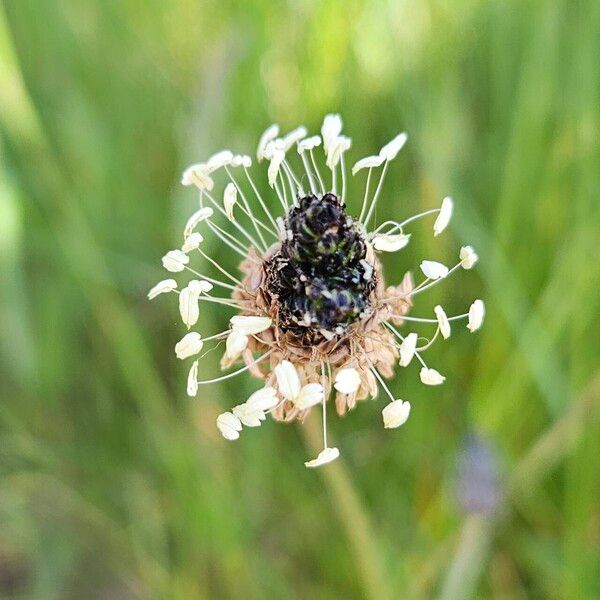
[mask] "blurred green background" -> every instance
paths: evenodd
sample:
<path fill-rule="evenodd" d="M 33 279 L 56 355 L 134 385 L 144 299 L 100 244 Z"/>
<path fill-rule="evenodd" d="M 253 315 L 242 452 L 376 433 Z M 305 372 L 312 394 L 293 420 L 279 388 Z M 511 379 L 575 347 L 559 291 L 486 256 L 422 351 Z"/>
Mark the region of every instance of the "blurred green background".
<path fill-rule="evenodd" d="M 445 598 L 600 598 L 600 254 L 600 4 L 595 0 L 318 1 L 4 0 L 0 14 L 0 596 L 8 598 Z M 402 255 L 385 262 L 391 283 L 425 257 L 453 263 L 460 244 L 472 243 L 480 255 L 479 264 L 418 299 L 414 314 L 426 314 L 438 301 L 455 314 L 481 296 L 488 306 L 487 322 L 476 336 L 456 327 L 452 339 L 433 348 L 428 361 L 449 378 L 439 389 L 421 386 L 416 365 L 398 373 L 392 391 L 414 405 L 409 423 L 397 431 L 382 430 L 382 400 L 364 403 L 344 418 L 331 418 L 330 435 L 343 457 L 325 469 L 310 472 L 301 463 L 318 449 L 318 413 L 303 426 L 268 423 L 231 444 L 218 437 L 215 415 L 244 399 L 258 385 L 248 377 L 203 389 L 194 401 L 185 396 L 186 368 L 171 350 L 183 332 L 173 297 L 147 302 L 146 291 L 164 275 L 159 258 L 179 242 L 185 217 L 197 206 L 196 194 L 179 186 L 181 169 L 223 147 L 252 154 L 261 131 L 273 121 L 288 129 L 302 123 L 317 131 L 325 112 L 341 112 L 354 143 L 350 160 L 375 152 L 399 131 L 408 131 L 410 141 L 390 170 L 377 220 L 438 206 L 443 195 L 451 194 L 458 205 L 450 229 L 434 241 L 430 221 L 415 224 L 412 243 Z M 199 331 L 219 332 L 231 313 L 205 309 Z M 203 364 L 202 377 L 218 373 L 215 352 Z M 218 254 L 223 263 L 235 269 L 235 256 Z M 265 171 L 255 170 L 266 192 Z"/>

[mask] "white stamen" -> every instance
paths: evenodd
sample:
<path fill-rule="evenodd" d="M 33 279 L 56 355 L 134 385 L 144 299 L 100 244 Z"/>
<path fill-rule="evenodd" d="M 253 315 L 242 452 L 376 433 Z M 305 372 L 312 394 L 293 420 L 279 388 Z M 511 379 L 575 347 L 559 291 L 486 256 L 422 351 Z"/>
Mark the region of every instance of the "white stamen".
<path fill-rule="evenodd" d="M 442 233 L 449 223 L 452 215 L 453 209 L 453 200 L 449 197 L 445 197 L 442 202 L 438 217 L 435 222 L 433 227 L 434 231 L 434 237 L 435 237 Z"/>
<path fill-rule="evenodd" d="M 423 367 L 420 371 L 420 379 L 422 383 L 433 386 L 440 385 L 447 379 L 436 370 L 432 368 Z"/>
<path fill-rule="evenodd" d="M 180 250 L 172 250 L 163 256 L 162 261 L 163 267 L 167 270 L 171 272 L 180 272 L 184 270 L 185 266 L 189 261 L 189 256 Z"/>
<path fill-rule="evenodd" d="M 289 151 L 293 145 L 303 140 L 307 134 L 307 130 L 304 126 L 300 126 L 284 136 L 282 139 L 284 152 Z"/>
<path fill-rule="evenodd" d="M 306 467 L 311 468 L 315 468 L 324 465 L 333 461 L 337 459 L 340 454 L 338 448 L 334 447 L 326 447 L 318 454 L 317 458 L 311 460 L 304 463 Z"/>
<path fill-rule="evenodd" d="M 400 133 L 380 150 L 379 156 L 386 161 L 390 161 L 394 159 L 405 144 L 408 138 L 407 133 Z"/>
<path fill-rule="evenodd" d="M 446 314 L 442 307 L 438 305 L 434 307 L 434 311 L 436 315 L 438 323 L 439 329 L 444 339 L 448 339 L 451 334 L 451 328 L 450 323 Z"/>
<path fill-rule="evenodd" d="M 375 250 L 386 252 L 395 252 L 404 248 L 410 242 L 410 234 L 398 234 L 394 235 L 378 234 L 373 238 L 372 243 Z"/>
<path fill-rule="evenodd" d="M 325 116 L 321 130 L 321 134 L 323 142 L 323 147 L 326 154 L 328 154 L 330 147 L 333 142 L 341 133 L 343 126 L 341 116 L 338 114 L 329 114 Z"/>
<path fill-rule="evenodd" d="M 233 211 L 234 207 L 237 202 L 237 189 L 235 184 L 230 182 L 225 188 L 223 196 L 223 202 L 226 214 L 228 219 L 232 221 L 235 219 Z"/>
<path fill-rule="evenodd" d="M 195 332 L 188 332 L 175 346 L 175 352 L 178 359 L 183 360 L 200 352 L 203 346 L 203 341 L 199 333 Z"/>
<path fill-rule="evenodd" d="M 478 299 L 471 304 L 468 315 L 468 323 L 467 327 L 471 333 L 475 332 L 477 330 L 482 326 L 485 314 L 485 306 L 482 300 Z"/>
<path fill-rule="evenodd" d="M 464 269 L 468 270 L 472 268 L 476 263 L 479 257 L 471 246 L 465 246 L 460 249 L 459 256 L 461 260 L 461 265 Z"/>
<path fill-rule="evenodd" d="M 436 280 L 441 278 L 445 278 L 448 274 L 449 270 L 446 266 L 441 263 L 435 261 L 425 260 L 421 262 L 420 267 L 425 276 L 429 279 Z"/>
<path fill-rule="evenodd" d="M 393 401 L 382 410 L 382 415 L 384 426 L 384 428 L 397 428 L 404 424 L 408 419 L 411 408 L 410 402 L 398 399 Z"/>
<path fill-rule="evenodd" d="M 203 241 L 203 237 L 199 232 L 194 232 L 187 237 L 184 242 L 181 248 L 181 251 L 187 254 L 194 250 L 198 248 Z"/>
<path fill-rule="evenodd" d="M 173 291 L 177 289 L 177 282 L 173 279 L 165 279 L 156 284 L 152 289 L 148 292 L 147 297 L 151 300 L 161 294 L 166 293 Z"/>
<path fill-rule="evenodd" d="M 261 162 L 266 157 L 265 152 L 267 145 L 279 135 L 279 129 L 278 125 L 274 124 L 265 130 L 260 139 L 258 145 L 256 154 L 258 162 Z"/>
<path fill-rule="evenodd" d="M 197 386 L 201 385 L 205 385 L 220 382 L 232 378 L 248 370 L 272 354 L 273 350 L 270 350 L 264 354 L 256 360 L 249 364 L 235 371 L 219 377 L 212 379 L 208 380 L 198 381 L 196 383 Z"/>
<path fill-rule="evenodd" d="M 352 176 L 356 175 L 356 173 L 365 168 L 369 168 L 370 169 L 379 167 L 384 162 L 384 158 L 380 156 L 368 156 L 357 161 L 354 165 L 352 169 Z"/>
<path fill-rule="evenodd" d="M 201 222 L 212 217 L 214 211 L 209 207 L 204 207 L 193 213 L 186 223 L 184 230 L 184 239 L 190 236 L 197 225 Z"/>

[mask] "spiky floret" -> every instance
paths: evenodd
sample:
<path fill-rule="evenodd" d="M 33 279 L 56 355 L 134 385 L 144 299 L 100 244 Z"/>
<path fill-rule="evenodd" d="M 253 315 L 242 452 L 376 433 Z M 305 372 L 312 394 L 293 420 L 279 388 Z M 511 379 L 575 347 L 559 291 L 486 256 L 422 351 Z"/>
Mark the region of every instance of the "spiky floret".
<path fill-rule="evenodd" d="M 409 272 L 398 286 L 386 287 L 376 252 L 399 252 L 411 241 L 404 228 L 416 219 L 436 214 L 433 230 L 436 237 L 446 229 L 452 214 L 453 201 L 446 197 L 439 207 L 401 221 L 386 221 L 370 232 L 367 227 L 374 214 L 389 164 L 407 142 L 406 133 L 397 135 L 376 154 L 356 161 L 351 174 L 367 169 L 366 189 L 357 219 L 346 211 L 346 173 L 344 157 L 352 141 L 343 135 L 340 115 L 326 115 L 320 136 L 306 137 L 308 131 L 302 126 L 280 138 L 278 126 L 270 126 L 259 140 L 257 160 L 269 160 L 268 181 L 283 210 L 283 216 L 274 218 L 249 172 L 251 157 L 222 151 L 183 172 L 183 185 L 195 185 L 200 191 L 200 208 L 185 223 L 183 246 L 164 255 L 163 266 L 172 273 L 188 271 L 196 277 L 179 291 L 175 279 L 165 279 L 149 290 L 150 299 L 165 293 L 178 293 L 181 318 L 189 330 L 198 322 L 201 302 L 210 302 L 237 311 L 228 329 L 205 338 L 191 330 L 174 347 L 181 361 L 199 355 L 205 343 L 226 341 L 222 367 L 227 370 L 240 358 L 246 365 L 218 378 L 198 380 L 199 360 L 195 359 L 188 373 L 187 394 L 196 397 L 199 386 L 227 379 L 245 371 L 264 381 L 264 387 L 217 419 L 217 426 L 226 439 L 236 440 L 244 427 L 258 427 L 269 413 L 277 420 L 303 419 L 315 404 L 322 404 L 324 450 L 305 466 L 316 467 L 336 459 L 340 451 L 327 445 L 326 412 L 327 401 L 335 389 L 335 405 L 339 415 L 355 407 L 357 400 L 377 396 L 379 387 L 393 400 L 381 411 L 385 428 L 399 428 L 410 416 L 410 403 L 394 398 L 383 379 L 393 376 L 396 363 L 405 368 L 416 359 L 421 365 L 419 376 L 425 385 L 440 385 L 446 377 L 426 365 L 422 355 L 439 337 L 449 338 L 454 321 L 467 318 L 471 333 L 481 326 L 484 316 L 483 301 L 475 300 L 467 313 L 448 318 L 442 306 L 435 306 L 433 318 L 407 316 L 415 296 L 436 285 L 459 268 L 472 269 L 478 258 L 471 246 L 461 248 L 458 263 L 450 269 L 437 261 L 425 260 L 419 265 L 425 277 L 416 287 Z M 205 227 L 220 238 L 222 244 L 243 257 L 240 276 L 229 273 L 219 261 L 202 251 L 203 236 L 195 229 Z M 306 192 L 286 156 L 295 145 L 311 191 Z M 202 274 L 190 266 L 190 255 L 198 254 L 218 271 L 218 276 Z M 224 189 L 222 205 L 212 195 L 215 172 L 225 171 L 229 180 Z M 313 152 L 322 144 L 332 182 L 325 184 Z M 412 331 L 400 332 L 405 323 L 436 327 L 430 340 Z M 211 204 L 235 229 L 235 234 L 228 233 L 216 219 Z M 254 194 L 266 221 L 255 214 L 246 193 Z M 382 167 L 374 194 L 370 194 L 372 173 Z M 241 186 L 233 171 L 242 168 L 249 187 Z M 214 296 L 213 286 L 226 290 L 229 296 Z"/>

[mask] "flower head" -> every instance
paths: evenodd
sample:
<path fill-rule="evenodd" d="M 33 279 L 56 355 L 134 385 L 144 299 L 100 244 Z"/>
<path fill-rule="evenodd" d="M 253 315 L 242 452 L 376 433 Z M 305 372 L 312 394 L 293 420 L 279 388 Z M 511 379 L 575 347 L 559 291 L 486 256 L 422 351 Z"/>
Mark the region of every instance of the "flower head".
<path fill-rule="evenodd" d="M 377 397 L 380 389 L 392 400 L 382 411 L 385 428 L 396 428 L 407 421 L 411 408 L 410 402 L 395 399 L 384 380 L 393 376 L 396 366 L 420 365 L 419 379 L 426 385 L 440 385 L 446 378 L 426 364 L 422 354 L 440 337 L 449 338 L 452 320 L 467 319 L 471 332 L 482 326 L 484 305 L 477 299 L 467 313 L 449 317 L 441 306 L 434 307 L 435 318 L 409 316 L 416 296 L 447 279 L 457 268 L 472 269 L 478 257 L 469 245 L 460 249 L 460 262 L 451 268 L 430 259 L 419 263 L 424 279 L 416 285 L 408 272 L 399 285 L 386 286 L 379 254 L 404 250 L 410 241 L 409 223 L 435 214 L 434 236 L 446 229 L 452 215 L 453 201 L 447 196 L 440 206 L 402 220 L 392 220 L 370 227 L 389 166 L 407 143 L 407 134 L 399 133 L 377 153 L 353 162 L 352 175 L 366 178 L 366 193 L 355 194 L 363 204 L 353 204 L 354 195 L 349 193 L 346 159 L 353 142 L 342 133 L 343 125 L 340 115 L 326 115 L 319 135 L 310 136 L 303 126 L 281 136 L 278 125 L 270 126 L 261 137 L 256 152 L 258 162 L 266 161 L 267 200 L 250 173 L 251 157 L 223 150 L 185 170 L 181 182 L 199 189 L 200 208 L 193 213 L 183 228 L 183 245 L 163 256 L 163 265 L 169 272 L 193 274 L 179 289 L 174 279 L 161 280 L 148 294 L 151 299 L 166 293 L 178 294 L 181 320 L 189 330 L 198 323 L 204 302 L 215 303 L 228 312 L 229 328 L 207 336 L 194 331 L 187 332 L 175 346 L 175 354 L 180 360 L 196 357 L 188 373 L 187 394 L 196 396 L 200 386 L 248 372 L 264 384 L 245 401 L 217 417 L 217 428 L 228 441 L 238 439 L 245 428 L 259 428 L 270 414 L 275 420 L 303 420 L 315 405 L 322 405 L 324 448 L 316 458 L 305 463 L 308 468 L 323 465 L 339 457 L 339 450 L 327 444 L 326 407 L 333 394 L 338 414 L 343 414 L 363 399 Z M 237 360 L 243 365 L 221 377 L 199 380 L 199 354 L 206 343 L 225 341 L 221 367 L 229 370 Z M 219 256 L 211 257 L 201 248 L 207 232 L 218 236 L 222 247 L 241 255 L 240 274 L 228 272 Z M 407 322 L 416 327 L 434 328 L 430 337 L 403 329 Z M 217 271 L 209 277 L 199 273 L 209 267 Z M 272 212 L 273 200 L 280 205 L 279 214 Z M 370 186 L 372 176 L 378 177 L 377 185 Z M 220 175 L 226 180 L 219 188 Z"/>

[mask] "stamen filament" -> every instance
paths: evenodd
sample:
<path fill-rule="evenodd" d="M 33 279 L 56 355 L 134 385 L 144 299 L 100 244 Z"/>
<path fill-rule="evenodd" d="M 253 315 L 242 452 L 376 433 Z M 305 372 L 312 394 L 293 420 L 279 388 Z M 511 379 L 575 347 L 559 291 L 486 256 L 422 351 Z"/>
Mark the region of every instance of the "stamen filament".
<path fill-rule="evenodd" d="M 375 209 L 375 208 L 380 195 L 383 184 L 388 167 L 390 161 L 386 161 L 383 168 L 375 193 L 368 212 L 365 218 L 364 225 L 366 229 Z"/>
<path fill-rule="evenodd" d="M 266 224 L 247 210 L 244 206 L 240 204 L 239 207 L 242 212 L 247 216 L 255 222 L 255 226 L 260 226 L 264 230 L 277 238 L 277 234 Z M 265 240 L 263 236 L 261 235 L 259 229 L 257 231 L 263 242 L 267 245 Z"/>
<path fill-rule="evenodd" d="M 277 181 L 277 179 L 274 184 L 276 190 L 282 199 L 283 206 L 286 213 L 289 208 L 289 203 L 288 205 L 286 186 L 280 169 L 279 176 L 281 183 L 281 190 Z"/>
<path fill-rule="evenodd" d="M 263 210 L 277 231 L 277 226 L 275 221 L 272 215 L 268 209 L 265 203 L 254 182 L 251 177 L 247 167 L 244 167 L 245 174 Z"/>
<path fill-rule="evenodd" d="M 446 277 L 440 278 L 434 280 L 430 283 L 426 285 L 421 284 L 418 288 L 413 289 L 408 296 L 411 297 L 429 289 L 445 279 L 459 268 L 461 267 L 461 262 L 450 269 L 447 274 Z"/>
<path fill-rule="evenodd" d="M 393 395 L 377 370 L 367 358 L 367 362 L 369 363 L 369 367 L 371 371 L 375 376 L 378 380 L 381 385 L 392 401 L 396 401 Z"/>
<path fill-rule="evenodd" d="M 207 219 L 207 224 L 213 233 L 224 243 L 244 258 L 248 256 L 248 249 L 241 250 L 243 247 L 237 239 L 214 223 Z M 225 236 L 229 236 L 233 240 L 228 240 Z"/>
<path fill-rule="evenodd" d="M 392 225 L 391 229 L 385 235 L 389 235 L 397 229 L 400 228 L 400 233 L 403 233 L 399 222 L 392 220 L 387 220 L 381 224 L 369 234 L 369 238 L 374 236 L 381 231 L 384 227 L 388 225 Z"/>
<path fill-rule="evenodd" d="M 325 388 L 327 380 L 325 372 L 325 367 L 324 363 L 321 363 L 322 382 L 323 390 L 322 408 L 323 430 L 323 447 L 326 448 L 328 447 L 327 440 L 327 424 L 326 405 Z"/>
<path fill-rule="evenodd" d="M 225 169 L 231 181 L 234 185 L 240 196 L 242 200 L 243 206 L 240 203 L 240 207 L 244 213 L 248 216 L 252 223 L 258 236 L 266 250 L 267 245 L 262 233 L 259 228 L 257 223 L 260 222 L 260 224 L 264 226 L 254 215 L 243 191 L 232 174 L 229 168 L 225 165 Z"/>
<path fill-rule="evenodd" d="M 222 215 L 223 214 L 227 220 L 233 224 L 239 232 L 246 237 L 251 244 L 260 249 L 260 245 L 248 231 L 236 221 L 230 221 L 225 210 L 220 203 L 215 200 L 208 192 L 204 192 L 206 196 Z"/>
<path fill-rule="evenodd" d="M 399 315 L 393 314 L 390 316 L 402 319 L 406 321 L 425 323 L 438 323 L 437 319 L 420 318 L 416 317 L 411 317 L 404 315 Z M 457 315 L 452 317 L 448 317 L 448 321 L 453 321 L 468 318 L 468 313 Z M 386 325 L 390 325 L 387 322 Z"/>
<path fill-rule="evenodd" d="M 231 329 L 229 329 L 214 335 L 207 337 L 201 337 L 202 341 L 204 342 L 211 341 L 215 339 L 219 339 L 221 337 L 228 335 L 231 331 Z"/>
<path fill-rule="evenodd" d="M 190 267 L 186 266 L 185 265 L 185 269 L 191 272 L 200 278 L 210 282 L 211 283 L 221 286 L 225 288 L 234 291 L 240 288 L 237 286 L 233 286 L 229 284 L 225 283 L 213 278 L 200 273 Z"/>
<path fill-rule="evenodd" d="M 336 167 L 332 167 L 331 169 L 332 175 L 332 192 L 337 195 L 337 188 L 336 171 L 337 171 Z"/>
<path fill-rule="evenodd" d="M 230 279 L 239 286 L 243 289 L 245 285 L 239 280 L 232 275 L 225 269 L 209 256 L 198 247 L 198 252 L 212 264 L 224 275 Z"/>
<path fill-rule="evenodd" d="M 397 227 L 401 229 L 404 226 L 414 221 L 429 215 L 434 214 L 440 212 L 439 208 L 435 209 L 433 209 L 420 213 L 409 218 L 404 221 L 397 224 Z"/>
<path fill-rule="evenodd" d="M 317 163 L 315 159 L 313 149 L 310 149 L 309 151 L 311 158 L 311 160 L 321 187 L 321 193 L 324 194 L 325 192 L 325 186 L 320 172 L 318 168 Z"/>
<path fill-rule="evenodd" d="M 304 191 L 301 183 L 295 174 L 290 164 L 287 160 L 288 159 L 284 159 L 283 163 L 293 180 L 297 187 L 297 189 L 301 196 L 305 196 Z"/>
<path fill-rule="evenodd" d="M 363 217 L 366 209 L 369 190 L 370 186 L 370 182 L 373 169 L 373 167 L 368 168 L 368 172 L 363 200 L 359 217 L 359 222 L 362 222 Z"/>
<path fill-rule="evenodd" d="M 208 384 L 215 383 L 229 379 L 241 373 L 246 371 L 266 358 L 273 352 L 273 350 L 269 350 L 255 361 L 231 373 L 224 375 L 220 377 L 209 380 L 197 381 L 197 385 L 204 385 Z"/>
<path fill-rule="evenodd" d="M 291 204 L 295 206 L 295 201 L 297 194 L 297 190 L 294 186 L 294 183 L 289 171 L 287 163 L 286 163 L 285 158 L 282 162 L 282 170 L 285 174 L 288 184 L 290 192 L 291 198 Z"/>
<path fill-rule="evenodd" d="M 305 171 L 309 180 L 309 184 L 311 189 L 311 194 L 316 194 L 316 188 L 311 169 L 308 161 L 304 153 L 302 152 L 301 157 Z"/>
<path fill-rule="evenodd" d="M 340 158 L 340 164 L 342 180 L 342 191 L 341 198 L 342 204 L 345 204 L 346 200 L 346 170 L 344 157 L 343 153 Z"/>
<path fill-rule="evenodd" d="M 429 342 L 425 345 L 419 348 L 415 348 L 417 352 L 422 352 L 426 350 L 431 347 L 436 340 L 440 332 L 440 330 L 439 325 L 434 335 Z"/>
<path fill-rule="evenodd" d="M 226 305 L 236 309 L 237 310 L 243 310 L 246 308 L 244 305 L 236 304 L 223 298 L 206 295 L 202 295 L 197 299 L 212 302 L 218 304 Z"/>

